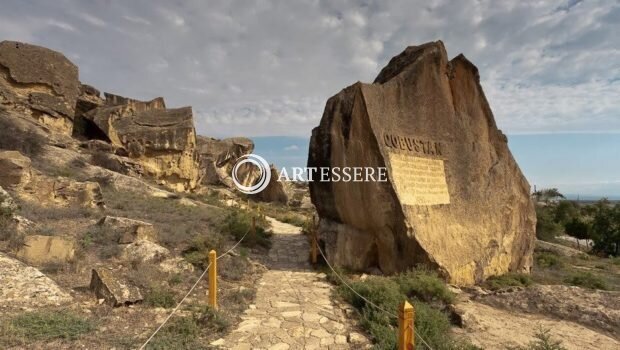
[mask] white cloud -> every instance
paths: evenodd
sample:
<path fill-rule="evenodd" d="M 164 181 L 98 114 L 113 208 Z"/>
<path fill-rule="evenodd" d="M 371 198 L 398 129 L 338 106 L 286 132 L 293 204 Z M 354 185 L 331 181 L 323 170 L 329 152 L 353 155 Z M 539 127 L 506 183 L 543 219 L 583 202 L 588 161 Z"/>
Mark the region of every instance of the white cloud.
<path fill-rule="evenodd" d="M 138 24 L 149 25 L 151 24 L 151 22 L 141 17 L 125 15 L 123 18 L 128 21 Z"/>
<path fill-rule="evenodd" d="M 462 1 L 396 1 L 278 2 L 267 0 L 243 4 L 224 0 L 183 2 L 174 6 L 164 0 L 120 2 L 87 2 L 68 0 L 59 3 L 40 0 L 33 6 L 21 1 L 8 2 L 0 15 L 0 37 L 27 41 L 56 49 L 79 59 L 81 79 L 103 90 L 143 99 L 164 95 L 169 106 L 193 105 L 199 133 L 218 136 L 241 135 L 308 135 L 321 118 L 326 99 L 357 80 L 371 82 L 388 60 L 409 45 L 442 39 L 451 57 L 462 52 L 480 68 L 481 81 L 500 127 L 507 133 L 603 131 L 620 130 L 620 64 L 620 3 L 607 0 L 594 0 L 575 4 L 564 0 L 528 2 Z"/>
<path fill-rule="evenodd" d="M 79 13 L 78 16 L 80 18 L 86 22 L 92 25 L 100 27 L 103 27 L 107 24 L 103 20 L 87 13 Z"/>
<path fill-rule="evenodd" d="M 292 144 L 294 145 L 291 145 L 284 147 L 284 150 L 287 151 L 298 151 L 300 149 L 298 145 Z"/>
<path fill-rule="evenodd" d="M 49 19 L 45 22 L 50 26 L 51 26 L 59 28 L 66 31 L 75 31 L 75 28 L 71 25 L 65 22 L 60 21 L 53 19 Z"/>

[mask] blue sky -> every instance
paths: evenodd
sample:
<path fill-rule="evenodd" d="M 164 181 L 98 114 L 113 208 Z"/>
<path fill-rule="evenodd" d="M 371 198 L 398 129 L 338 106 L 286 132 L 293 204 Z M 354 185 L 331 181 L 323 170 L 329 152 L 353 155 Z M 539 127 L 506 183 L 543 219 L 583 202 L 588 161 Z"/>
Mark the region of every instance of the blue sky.
<path fill-rule="evenodd" d="M 588 199 L 606 197 L 613 199 L 620 199 L 620 134 L 592 134 L 570 133 L 568 134 L 554 134 L 508 135 L 510 149 L 531 185 L 540 188 L 557 187 L 563 193 L 572 198 Z M 256 146 L 255 152 L 280 167 L 306 166 L 309 138 L 301 137 L 253 137 Z"/>
<path fill-rule="evenodd" d="M 513 152 L 530 181 L 540 186 L 558 186 L 566 192 L 618 193 L 618 138 L 620 127 L 620 0 L 540 0 L 536 1 L 452 0 L 338 0 L 293 1 L 271 0 L 252 1 L 236 0 L 117 0 L 95 1 L 65 0 L 3 0 L 0 15 L 0 40 L 16 40 L 45 46 L 62 52 L 79 67 L 80 80 L 104 91 L 140 99 L 164 96 L 169 107 L 192 106 L 198 134 L 216 137 L 243 136 L 253 137 L 282 136 L 307 138 L 320 119 L 327 99 L 355 81 L 371 82 L 383 66 L 406 47 L 436 40 L 443 40 L 450 58 L 462 53 L 479 68 L 481 82 L 499 127 L 510 136 Z M 273 140 L 272 151 L 278 163 L 286 164 L 305 152 L 301 143 L 298 151 Z"/>

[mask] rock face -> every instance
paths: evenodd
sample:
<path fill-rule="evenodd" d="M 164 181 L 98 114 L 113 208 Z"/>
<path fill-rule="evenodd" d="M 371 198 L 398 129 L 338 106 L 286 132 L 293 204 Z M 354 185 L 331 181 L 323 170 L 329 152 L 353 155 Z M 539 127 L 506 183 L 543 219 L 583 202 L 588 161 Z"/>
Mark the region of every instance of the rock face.
<path fill-rule="evenodd" d="M 373 84 L 356 83 L 329 99 L 319 126 L 313 130 L 308 165 L 314 167 L 383 167 L 387 169 L 387 181 L 337 182 L 310 182 L 312 200 L 321 218 L 320 224 L 321 238 L 330 260 L 337 265 L 359 270 L 378 267 L 386 274 L 401 271 L 420 263 L 436 268 L 452 283 L 464 285 L 481 281 L 490 276 L 512 271 L 530 271 L 535 234 L 535 211 L 529 196 L 530 187 L 508 149 L 506 136 L 499 130 L 481 87 L 477 68 L 461 55 L 449 61 L 442 42 L 433 42 L 418 46 L 411 46 L 394 58 L 380 73 Z"/>
<path fill-rule="evenodd" d="M 64 291 L 52 280 L 35 268 L 26 265 L 19 261 L 0 253 L 0 269 L 1 273 L 0 294 L 0 308 L 12 308 L 52 306 L 70 303 L 73 299 L 68 293 Z"/>
<path fill-rule="evenodd" d="M 36 265 L 40 265 L 48 263 L 56 263 L 63 264 L 68 262 L 74 258 L 75 252 L 75 242 L 72 240 L 60 237 L 36 235 L 25 236 L 25 240 L 24 244 L 17 253 L 18 258 L 25 261 L 30 264 Z"/>
<path fill-rule="evenodd" d="M 93 269 L 90 284 L 90 288 L 96 295 L 98 299 L 104 299 L 105 302 L 112 306 L 116 307 L 126 305 L 134 304 L 143 300 L 143 298 L 138 288 L 120 279 L 115 278 L 112 271 L 105 269 Z"/>
<path fill-rule="evenodd" d="M 106 93 L 106 100 L 105 104 L 84 114 L 88 130 L 98 129 L 100 134 L 110 143 L 125 150 L 130 158 L 136 159 L 140 164 L 145 176 L 154 178 L 160 183 L 178 191 L 187 191 L 196 187 L 202 176 L 199 165 L 199 159 L 196 150 L 196 138 L 191 107 L 172 109 L 166 109 L 162 97 L 147 102 L 130 99 Z M 94 136 L 96 132 L 90 131 L 89 134 Z"/>
<path fill-rule="evenodd" d="M 80 83 L 78 77 L 78 68 L 61 53 L 43 47 L 11 41 L 2 41 L 0 45 L 0 104 L 7 105 L 15 109 L 24 111 L 42 124 L 58 132 L 71 135 L 76 103 L 80 88 Z"/>
<path fill-rule="evenodd" d="M 204 169 L 204 176 L 202 180 L 203 184 L 210 185 L 225 185 L 232 188 L 234 185 L 231 178 L 231 172 L 238 158 L 244 155 L 252 153 L 254 149 L 254 143 L 249 139 L 240 137 L 224 139 L 220 140 L 202 136 L 197 136 L 198 149 L 201 159 L 201 168 Z"/>
<path fill-rule="evenodd" d="M 7 188 L 22 188 L 32 180 L 32 173 L 31 160 L 20 153 L 16 151 L 0 151 L 0 186 Z"/>
<path fill-rule="evenodd" d="M 119 238 L 118 243 L 121 244 L 127 244 L 132 243 L 138 240 L 148 240 L 155 241 L 156 235 L 155 230 L 152 224 L 142 221 L 119 217 L 105 216 L 98 223 L 98 225 L 106 228 L 115 231 Z"/>

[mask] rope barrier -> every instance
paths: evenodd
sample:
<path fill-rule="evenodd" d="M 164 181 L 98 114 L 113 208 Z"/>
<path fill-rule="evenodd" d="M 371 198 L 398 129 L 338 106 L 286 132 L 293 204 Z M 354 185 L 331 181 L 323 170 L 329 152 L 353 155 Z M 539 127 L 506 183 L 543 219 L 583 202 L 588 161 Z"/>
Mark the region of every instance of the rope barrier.
<path fill-rule="evenodd" d="M 209 270 L 210 264 L 209 264 L 199 278 L 190 289 L 188 292 L 167 317 L 164 321 L 147 340 L 139 349 L 141 350 L 145 348 L 145 347 L 161 329 L 168 321 L 179 308 L 190 294 L 192 293 L 195 288 Z"/>
<path fill-rule="evenodd" d="M 170 314 L 166 318 L 163 322 L 139 349 L 143 350 L 146 346 L 163 327 L 169 320 L 178 310 L 187 298 L 193 291 L 198 284 L 204 277 L 209 270 L 211 264 L 209 263 L 206 268 L 194 284 L 183 298 L 176 306 Z M 247 235 L 251 230 L 248 230 L 239 241 L 234 244 L 229 250 L 217 257 L 217 261 L 224 256 L 229 254 L 231 252 L 244 240 Z"/>
<path fill-rule="evenodd" d="M 392 317 L 398 319 L 397 315 L 382 308 L 369 300 L 363 296 L 350 286 L 335 270 L 329 262 L 319 245 L 317 243 L 317 247 L 321 255 L 328 266 L 331 270 L 340 280 L 343 284 L 359 297 L 363 300 L 370 305 Z M 414 331 L 416 335 L 428 349 L 433 350 L 433 349 L 416 330 L 414 326 Z"/>

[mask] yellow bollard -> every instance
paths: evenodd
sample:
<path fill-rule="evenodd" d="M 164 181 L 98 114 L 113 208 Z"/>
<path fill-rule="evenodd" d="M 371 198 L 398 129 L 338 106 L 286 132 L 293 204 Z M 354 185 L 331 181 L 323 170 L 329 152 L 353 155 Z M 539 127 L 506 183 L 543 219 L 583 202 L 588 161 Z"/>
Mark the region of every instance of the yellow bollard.
<path fill-rule="evenodd" d="M 399 309 L 399 317 L 398 319 L 399 323 L 398 346 L 399 350 L 415 350 L 414 327 L 414 323 L 415 313 L 414 308 L 408 301 L 404 301 L 401 305 Z"/>
<path fill-rule="evenodd" d="M 216 310 L 218 309 L 217 300 L 217 256 L 215 250 L 211 250 L 209 253 L 209 261 L 210 265 L 209 270 L 209 305 Z"/>

